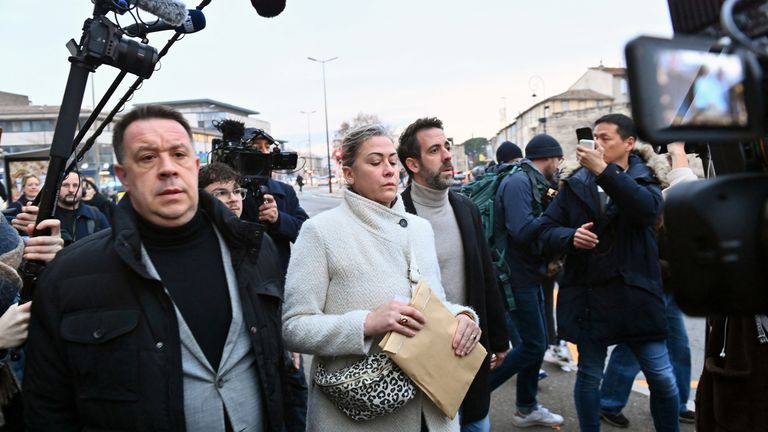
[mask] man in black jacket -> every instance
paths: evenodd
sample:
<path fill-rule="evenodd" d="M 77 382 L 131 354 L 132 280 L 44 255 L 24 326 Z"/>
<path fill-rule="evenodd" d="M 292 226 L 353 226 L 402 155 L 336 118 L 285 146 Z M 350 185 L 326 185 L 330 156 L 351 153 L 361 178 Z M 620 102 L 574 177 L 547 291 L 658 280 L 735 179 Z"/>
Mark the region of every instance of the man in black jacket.
<path fill-rule="evenodd" d="M 398 153 L 401 162 L 409 174 L 410 184 L 402 194 L 406 210 L 429 220 L 434 228 L 436 246 L 442 279 L 448 301 L 470 306 L 479 314 L 482 334 L 473 335 L 492 353 L 490 361 L 484 364 L 467 393 L 460 412 L 463 431 L 490 430 L 488 411 L 490 403 L 489 370 L 500 365 L 509 349 L 503 304 L 497 285 L 489 250 L 484 238 L 478 208 L 467 198 L 451 191 L 449 187 L 453 180 L 450 145 L 444 134 L 442 123 L 438 118 L 422 118 L 408 126 L 400 138 Z"/>
<path fill-rule="evenodd" d="M 197 172 L 200 164 L 191 144 L 191 129 L 180 113 L 166 107 L 147 105 L 128 113 L 114 127 L 113 144 L 119 164 L 114 167 L 127 192 L 115 213 L 113 229 L 97 233 L 65 250 L 42 274 L 33 304 L 24 386 L 25 413 L 28 430 L 224 431 L 239 430 L 283 431 L 283 372 L 280 316 L 282 280 L 275 248 L 261 225 L 243 222 L 209 194 L 198 192 Z"/>

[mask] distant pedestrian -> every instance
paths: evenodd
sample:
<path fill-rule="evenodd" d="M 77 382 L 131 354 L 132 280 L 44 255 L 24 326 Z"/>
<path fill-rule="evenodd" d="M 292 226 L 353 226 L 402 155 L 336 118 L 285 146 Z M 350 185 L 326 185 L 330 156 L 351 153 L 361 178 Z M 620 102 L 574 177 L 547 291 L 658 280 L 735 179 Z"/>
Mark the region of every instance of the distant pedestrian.
<path fill-rule="evenodd" d="M 98 209 L 107 219 L 109 221 L 116 206 L 111 200 L 106 197 L 99 191 L 98 187 L 92 178 L 87 177 L 83 178 L 82 191 L 82 202 Z"/>
<path fill-rule="evenodd" d="M 304 180 L 304 179 L 299 173 L 296 178 L 296 183 L 299 187 L 300 192 L 303 192 Z"/>

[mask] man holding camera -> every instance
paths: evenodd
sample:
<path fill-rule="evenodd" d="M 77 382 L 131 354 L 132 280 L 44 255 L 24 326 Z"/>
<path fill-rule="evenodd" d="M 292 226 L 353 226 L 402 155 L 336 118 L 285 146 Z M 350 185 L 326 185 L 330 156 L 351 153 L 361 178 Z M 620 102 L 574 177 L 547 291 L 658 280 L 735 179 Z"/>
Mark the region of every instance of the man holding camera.
<path fill-rule="evenodd" d="M 282 280 L 274 246 L 260 225 L 243 222 L 211 195 L 198 193 L 198 160 L 193 149 L 191 130 L 183 115 L 165 106 L 146 105 L 129 112 L 114 126 L 113 145 L 118 162 L 114 168 L 127 193 L 114 212 L 113 227 L 65 249 L 40 277 L 32 312 L 24 386 L 26 426 L 29 431 L 68 430 L 283 431 L 283 371 L 280 319 Z"/>
<path fill-rule="evenodd" d="M 635 355 L 648 381 L 651 393 L 651 411 L 656 431 L 678 431 L 678 392 L 666 346 L 667 327 L 656 236 L 656 224 L 662 212 L 662 194 L 656 175 L 639 154 L 632 153 L 637 139 L 633 120 L 621 114 L 609 114 L 596 120 L 594 133 L 596 144 L 594 149 L 578 145 L 575 155 L 581 167 L 564 178 L 560 191 L 543 216 L 542 239 L 551 252 L 567 256 L 559 291 L 557 309 L 559 334 L 567 340 L 577 344 L 579 356 L 574 395 L 581 431 L 600 431 L 600 388 L 608 345 L 624 342 Z M 598 186 L 605 192 L 606 199 L 601 199 Z"/>
<path fill-rule="evenodd" d="M 270 173 L 264 184 L 266 191 L 263 196 L 263 202 L 259 202 L 253 188 L 248 192 L 244 203 L 242 220 L 264 223 L 267 227 L 268 232 L 274 241 L 280 255 L 282 270 L 285 274 L 290 258 L 290 244 L 295 242 L 302 224 L 309 217 L 300 204 L 294 189 L 288 184 L 272 179 Z M 243 139 L 263 154 L 271 154 L 274 141 L 260 129 L 247 128 Z"/>

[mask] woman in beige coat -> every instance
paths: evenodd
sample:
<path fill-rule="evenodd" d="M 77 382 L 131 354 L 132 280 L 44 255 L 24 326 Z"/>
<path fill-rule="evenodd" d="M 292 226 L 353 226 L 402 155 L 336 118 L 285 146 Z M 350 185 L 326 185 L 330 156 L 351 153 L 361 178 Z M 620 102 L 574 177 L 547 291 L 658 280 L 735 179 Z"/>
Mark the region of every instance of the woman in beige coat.
<path fill-rule="evenodd" d="M 399 167 L 395 146 L 382 126 L 367 126 L 351 131 L 343 141 L 343 171 L 348 186 L 340 205 L 305 222 L 293 250 L 287 274 L 283 324 L 283 335 L 288 350 L 315 355 L 310 377 L 314 375 L 317 361 L 321 359 L 329 373 L 348 366 L 379 350 L 378 343 L 387 332 L 394 331 L 411 337 L 422 328 L 425 318 L 419 311 L 393 298 L 410 298 L 413 274 L 409 275 L 409 267 L 427 281 L 437 296 L 445 301 L 431 226 L 426 220 L 407 213 L 397 193 Z M 447 417 L 420 391 L 406 405 L 391 413 L 368 421 L 358 422 L 349 418 L 332 403 L 316 385 L 310 384 L 307 431 L 459 431 L 458 416 L 453 420 Z M 460 321 L 452 342 L 456 355 L 466 355 L 476 347 L 480 334 L 476 316 L 468 307 L 445 303 Z"/>

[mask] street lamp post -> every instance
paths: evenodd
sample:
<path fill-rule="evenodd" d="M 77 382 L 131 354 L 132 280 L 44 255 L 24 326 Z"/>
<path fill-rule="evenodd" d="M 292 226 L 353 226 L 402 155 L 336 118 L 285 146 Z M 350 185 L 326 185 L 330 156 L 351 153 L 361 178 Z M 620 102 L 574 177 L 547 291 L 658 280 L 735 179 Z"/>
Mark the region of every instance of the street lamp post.
<path fill-rule="evenodd" d="M 312 159 L 311 140 L 310 117 L 312 114 L 316 113 L 316 109 L 311 111 L 300 111 L 301 114 L 305 114 L 307 117 L 308 142 L 308 152 L 309 168 L 310 174 L 313 170 L 312 165 Z M 310 175 L 310 187 L 312 184 L 311 173 Z"/>
<path fill-rule="evenodd" d="M 541 95 L 543 101 L 546 97 L 545 83 L 542 77 L 538 75 L 534 75 L 529 78 L 529 88 L 532 92 L 532 97 L 534 101 L 534 106 L 536 103 L 536 99 L 537 95 L 538 87 L 534 81 L 539 81 L 541 85 L 542 90 Z"/>
<path fill-rule="evenodd" d="M 325 67 L 325 63 L 338 59 L 338 57 L 334 57 L 329 59 L 323 60 L 319 60 L 312 57 L 306 57 L 311 61 L 321 63 L 322 67 L 323 82 L 324 104 L 326 131 L 327 162 L 328 164 L 328 177 L 329 193 L 332 193 L 331 170 L 330 142 L 329 133 L 327 103 L 326 80 Z"/>

